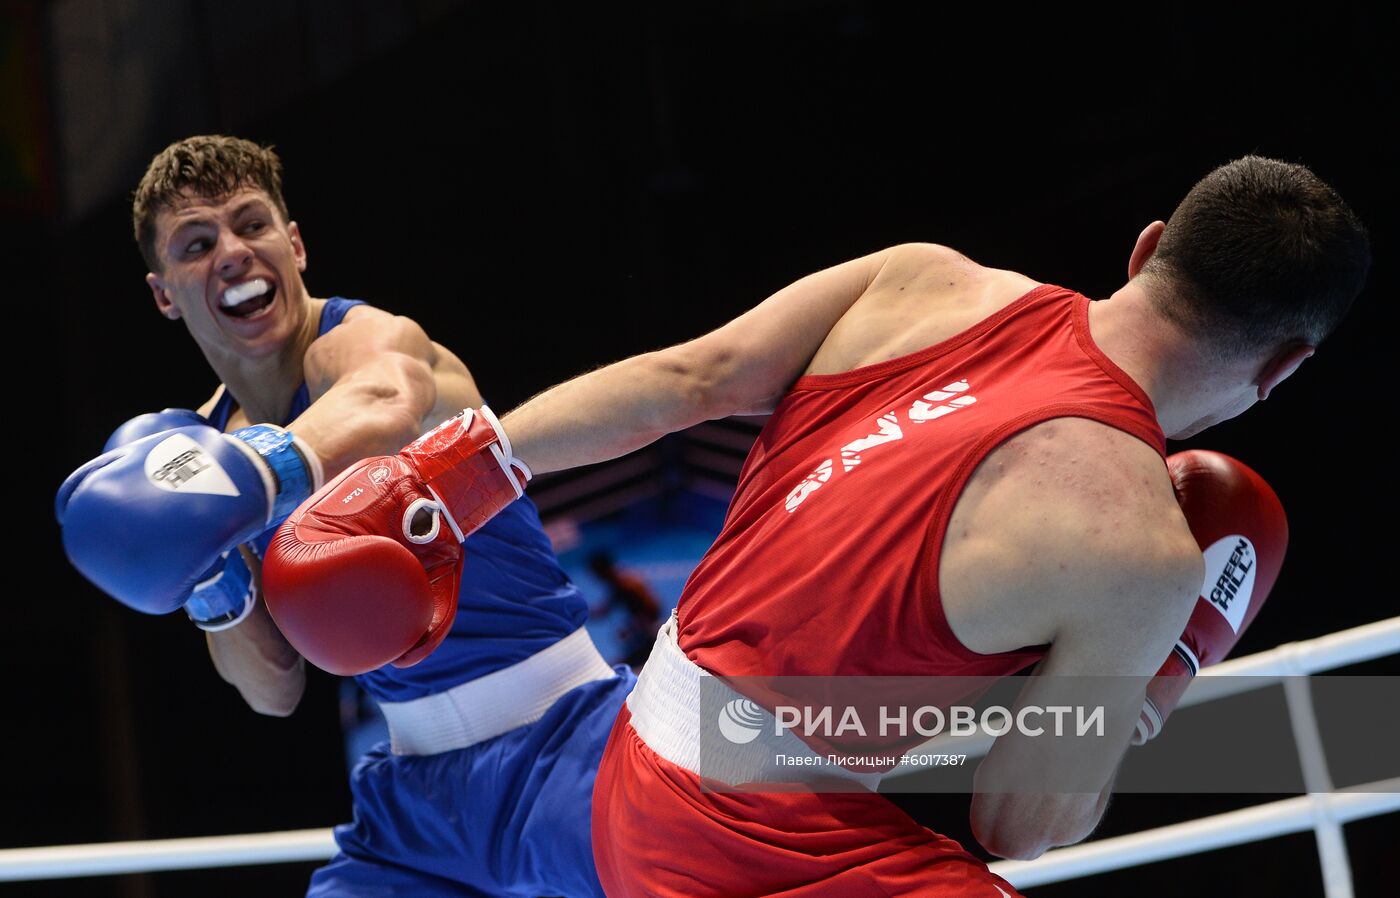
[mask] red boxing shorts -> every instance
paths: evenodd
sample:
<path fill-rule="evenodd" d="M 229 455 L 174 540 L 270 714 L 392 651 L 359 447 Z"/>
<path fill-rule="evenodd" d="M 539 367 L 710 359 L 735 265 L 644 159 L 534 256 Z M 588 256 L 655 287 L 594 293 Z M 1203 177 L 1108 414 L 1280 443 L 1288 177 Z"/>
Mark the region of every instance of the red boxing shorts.
<path fill-rule="evenodd" d="M 922 826 L 881 795 L 873 792 L 727 792 L 704 788 L 699 775 L 662 755 L 684 755 L 686 720 L 694 720 L 698 739 L 698 689 L 686 684 L 703 673 L 678 649 L 673 622 L 661 630 L 656 648 L 612 730 L 596 779 L 592 814 L 593 849 L 600 879 L 609 898 L 737 898 L 741 896 L 780 896 L 784 898 L 891 898 L 898 895 L 936 898 L 1010 898 L 1018 892 L 955 842 Z M 644 741 L 635 723 L 660 743 L 656 748 Z"/>

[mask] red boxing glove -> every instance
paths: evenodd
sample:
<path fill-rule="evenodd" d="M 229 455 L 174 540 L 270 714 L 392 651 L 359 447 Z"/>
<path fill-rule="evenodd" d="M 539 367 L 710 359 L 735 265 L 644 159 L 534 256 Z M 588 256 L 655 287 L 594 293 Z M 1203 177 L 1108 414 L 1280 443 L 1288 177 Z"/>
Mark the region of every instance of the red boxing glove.
<path fill-rule="evenodd" d="M 492 412 L 485 406 L 456 415 L 393 456 L 366 459 L 350 467 L 300 506 L 281 527 L 269 547 L 261 575 L 266 605 L 275 622 L 293 647 L 315 665 L 334 674 L 357 675 L 390 663 L 403 668 L 421 661 L 443 641 L 455 618 L 463 558 L 462 541 L 522 494 L 531 475 L 527 467 L 512 456 L 509 442 Z"/>
<path fill-rule="evenodd" d="M 1199 669 L 1223 660 L 1258 613 L 1274 584 L 1284 559 L 1288 535 L 1287 520 L 1277 495 L 1256 472 L 1229 456 L 1210 451 L 1192 450 L 1171 455 L 1166 462 L 1185 518 L 1205 556 L 1207 576 L 1186 628 L 1170 655 L 1147 688 L 1146 700 L 1132 742 L 1140 745 L 1156 735 Z"/>

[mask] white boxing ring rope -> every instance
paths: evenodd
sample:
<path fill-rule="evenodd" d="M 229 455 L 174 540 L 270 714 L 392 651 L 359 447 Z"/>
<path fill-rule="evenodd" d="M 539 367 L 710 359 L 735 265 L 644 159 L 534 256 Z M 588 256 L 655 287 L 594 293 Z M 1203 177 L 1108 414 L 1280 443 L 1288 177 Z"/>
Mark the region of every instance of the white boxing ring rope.
<path fill-rule="evenodd" d="M 1352 891 L 1340 826 L 1349 821 L 1400 811 L 1400 777 L 1332 792 L 1319 792 L 1151 830 L 1055 850 L 1034 861 L 1001 861 L 991 868 L 1021 889 L 1314 829 L 1317 834 L 1327 898 L 1350 898 Z M 329 828 L 258 834 L 41 847 L 0 850 L 0 881 L 32 880 L 329 859 L 336 849 Z M 1243 685 L 1236 677 L 1275 678 L 1311 674 L 1400 652 L 1400 616 L 1223 663 L 1203 670 L 1181 701 L 1183 707 L 1267 684 L 1255 678 Z M 1285 687 L 1308 788 L 1331 788 L 1307 690 Z M 934 745 L 957 745 L 958 752 L 980 757 L 991 743 L 989 738 L 940 739 Z"/>
<path fill-rule="evenodd" d="M 0 881 L 63 878 L 233 866 L 328 860 L 336 851 L 331 828 L 239 835 L 83 844 L 0 850 Z"/>
<path fill-rule="evenodd" d="M 992 870 L 1021 889 L 1087 876 L 1306 831 L 1316 824 L 1315 796 L 1306 795 L 1114 838 L 1093 841 L 1052 851 L 1033 861 L 1001 861 L 990 865 Z M 1345 790 L 1321 797 L 1332 820 L 1343 823 L 1400 810 L 1400 777 L 1356 788 L 1386 790 L 1373 792 Z"/>

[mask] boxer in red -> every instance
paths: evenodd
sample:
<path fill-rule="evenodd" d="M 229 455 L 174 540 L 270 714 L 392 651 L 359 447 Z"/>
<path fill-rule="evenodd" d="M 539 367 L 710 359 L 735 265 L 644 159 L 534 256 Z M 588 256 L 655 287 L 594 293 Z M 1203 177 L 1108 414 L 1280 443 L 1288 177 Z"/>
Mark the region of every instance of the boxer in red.
<path fill-rule="evenodd" d="M 277 536 L 266 575 L 269 605 L 309 641 L 332 611 L 318 596 L 321 581 L 354 582 L 354 566 L 379 567 L 403 550 L 403 574 L 384 600 L 420 610 L 432 590 L 410 555 L 441 577 L 442 550 L 420 534 L 454 532 L 505 502 L 513 458 L 539 473 L 611 458 L 702 420 L 746 412 L 773 412 L 745 466 L 723 531 L 696 571 L 609 739 L 594 793 L 594 853 L 609 896 L 1008 896 L 1016 891 L 955 843 L 922 827 L 874 792 L 737 794 L 705 789 L 685 750 L 688 677 L 763 675 L 1007 675 L 1038 661 L 1041 674 L 1100 677 L 1106 734 L 1088 756 L 1065 757 L 1054 742 L 1007 734 L 980 765 L 970 814 L 975 835 L 994 854 L 1023 859 L 1084 838 L 1102 817 L 1118 762 L 1130 740 L 1151 737 L 1175 702 L 1176 689 L 1144 695 L 1141 678 L 1219 656 L 1254 611 L 1280 561 L 1285 529 L 1273 494 L 1243 465 L 1202 453 L 1164 465 L 1166 437 L 1183 438 L 1241 413 L 1289 377 L 1342 318 L 1361 289 L 1371 259 L 1364 229 L 1337 194 L 1304 167 L 1250 156 L 1217 169 L 1196 185 L 1169 219 L 1144 228 L 1128 258 L 1128 282 L 1103 302 L 1013 272 L 987 268 L 942 245 L 899 245 L 801 279 L 726 326 L 694 341 L 610 365 L 542 394 L 502 420 L 504 435 L 486 433 L 472 416 L 446 425 L 402 454 L 392 484 L 375 483 L 387 466 L 374 460 L 304 504 Z M 1028 769 L 1053 782 L 1058 771 L 1087 762 L 1097 773 L 1094 792 L 1005 791 L 993 785 Z M 1203 589 L 1203 550 L 1222 565 L 1219 595 Z M 410 520 L 429 507 L 452 527 Z M 1223 532 L 1244 533 L 1253 544 L 1216 544 Z M 381 498 L 341 510 L 362 488 Z M 1223 505 L 1236 520 L 1197 520 Z M 1032 680 L 1018 702 L 1035 704 L 1040 686 Z M 1242 592 L 1248 570 L 1255 576 L 1255 602 Z"/>

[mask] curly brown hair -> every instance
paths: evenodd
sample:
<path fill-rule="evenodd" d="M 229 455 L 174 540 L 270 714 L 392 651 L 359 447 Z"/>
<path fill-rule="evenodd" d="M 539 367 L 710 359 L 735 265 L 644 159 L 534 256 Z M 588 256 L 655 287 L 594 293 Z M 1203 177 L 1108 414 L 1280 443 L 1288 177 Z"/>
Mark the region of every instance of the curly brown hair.
<path fill-rule="evenodd" d="M 216 199 L 230 195 L 242 187 L 254 187 L 266 193 L 285 222 L 290 219 L 282 192 L 282 163 L 274 150 L 243 139 L 220 135 L 201 135 L 183 139 L 168 146 L 154 157 L 134 193 L 132 210 L 134 235 L 146 264 L 154 273 L 163 270 L 155 245 L 157 217 L 161 211 L 175 208 L 182 197 L 188 195 Z"/>

